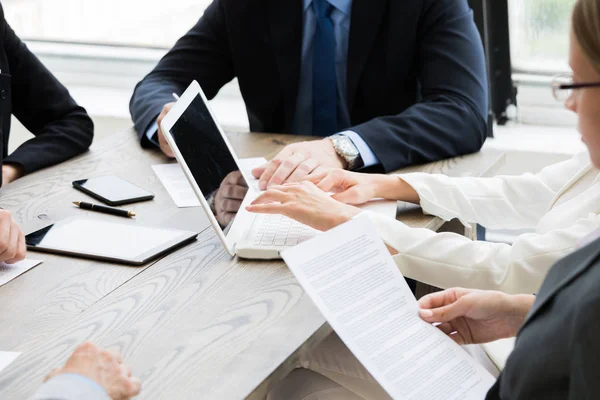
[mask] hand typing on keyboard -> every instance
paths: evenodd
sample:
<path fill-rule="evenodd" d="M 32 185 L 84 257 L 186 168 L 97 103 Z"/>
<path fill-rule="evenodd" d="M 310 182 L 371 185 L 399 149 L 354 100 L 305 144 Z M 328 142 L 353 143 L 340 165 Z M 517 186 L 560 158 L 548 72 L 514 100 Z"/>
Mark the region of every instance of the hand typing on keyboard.
<path fill-rule="evenodd" d="M 318 230 L 325 231 L 348 221 L 360 213 L 360 209 L 337 201 L 310 182 L 300 183 L 273 187 L 260 195 L 246 208 L 249 212 L 265 214 L 281 214 Z"/>

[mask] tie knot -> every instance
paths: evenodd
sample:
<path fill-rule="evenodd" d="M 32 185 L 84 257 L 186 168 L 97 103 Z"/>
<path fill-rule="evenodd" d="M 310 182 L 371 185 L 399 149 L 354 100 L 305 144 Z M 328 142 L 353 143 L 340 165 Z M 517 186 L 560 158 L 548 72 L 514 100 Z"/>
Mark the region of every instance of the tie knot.
<path fill-rule="evenodd" d="M 326 0 L 313 0 L 313 5 L 317 18 L 329 18 L 333 10 L 333 6 Z"/>

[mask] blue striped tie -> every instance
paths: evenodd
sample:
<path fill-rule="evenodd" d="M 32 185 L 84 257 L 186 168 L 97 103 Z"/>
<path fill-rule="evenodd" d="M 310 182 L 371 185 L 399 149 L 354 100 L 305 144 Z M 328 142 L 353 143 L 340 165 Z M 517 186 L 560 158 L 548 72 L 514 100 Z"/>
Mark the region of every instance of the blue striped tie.
<path fill-rule="evenodd" d="M 313 5 L 317 21 L 313 45 L 313 80 L 312 84 L 313 102 L 313 135 L 318 136 L 328 136 L 337 132 L 337 90 L 335 56 L 336 44 L 333 24 L 330 17 L 334 7 L 326 0 L 313 0 Z"/>

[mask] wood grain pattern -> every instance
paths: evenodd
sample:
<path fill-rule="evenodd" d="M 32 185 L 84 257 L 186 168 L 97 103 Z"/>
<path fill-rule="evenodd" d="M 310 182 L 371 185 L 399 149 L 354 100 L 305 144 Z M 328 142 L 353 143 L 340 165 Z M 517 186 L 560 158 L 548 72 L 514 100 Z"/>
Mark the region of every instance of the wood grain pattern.
<path fill-rule="evenodd" d="M 34 392 L 45 374 L 65 361 L 76 345 L 85 340 L 92 340 L 102 346 L 121 351 L 143 383 L 142 399 L 219 399 L 264 398 L 269 386 L 294 368 L 299 354 L 325 337 L 331 330 L 282 261 L 244 261 L 227 255 L 199 208 L 177 209 L 149 166 L 167 161 L 159 153 L 140 149 L 133 132 L 125 132 L 96 144 L 89 153 L 64 164 L 29 176 L 0 190 L 0 206 L 9 209 L 28 231 L 63 217 L 85 213 L 70 206 L 70 202 L 87 197 L 71 188 L 71 180 L 115 174 L 156 193 L 155 201 L 128 207 L 139 213 L 135 223 L 203 231 L 196 242 L 160 260 L 143 267 L 127 267 L 113 264 L 32 253 L 28 257 L 45 259 L 43 264 L 0 288 L 0 350 L 24 352 L 0 377 L 0 399 L 25 399 Z M 305 138 L 286 135 L 231 134 L 230 138 L 240 157 L 273 156 L 287 143 Z M 489 170 L 503 160 L 500 153 L 476 155 L 423 167 L 427 171 L 457 175 Z M 418 208 L 402 209 L 399 215 L 408 225 L 433 228 L 441 224 L 438 218 L 423 215 Z"/>

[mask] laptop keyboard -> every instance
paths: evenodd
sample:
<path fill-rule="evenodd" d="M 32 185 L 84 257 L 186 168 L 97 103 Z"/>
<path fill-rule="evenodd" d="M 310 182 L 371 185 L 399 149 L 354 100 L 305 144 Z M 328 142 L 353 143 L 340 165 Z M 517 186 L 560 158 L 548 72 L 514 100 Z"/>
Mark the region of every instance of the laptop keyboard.
<path fill-rule="evenodd" d="M 316 230 L 282 215 L 277 215 L 261 214 L 256 216 L 253 226 L 251 237 L 252 243 L 256 246 L 294 246 L 315 236 Z"/>

